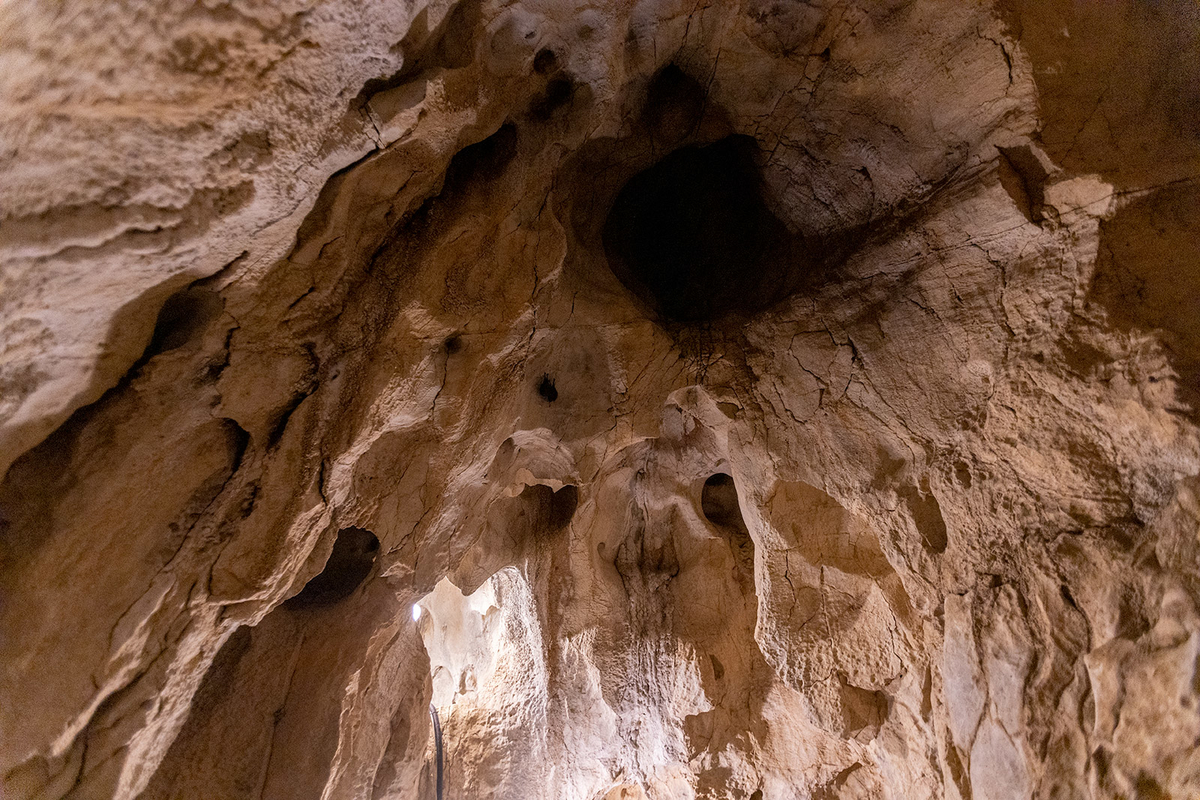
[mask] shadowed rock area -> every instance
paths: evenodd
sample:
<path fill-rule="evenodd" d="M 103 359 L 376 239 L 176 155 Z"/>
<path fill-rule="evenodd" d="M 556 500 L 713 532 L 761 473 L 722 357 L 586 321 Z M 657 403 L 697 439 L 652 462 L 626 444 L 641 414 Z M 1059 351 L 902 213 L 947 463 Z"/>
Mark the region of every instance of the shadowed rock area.
<path fill-rule="evenodd" d="M 1192 3 L 740 0 L 720 3 L 449 0 L 161 3 L 0 3 L 0 795 L 7 800 L 434 800 L 439 777 L 430 706 L 441 723 L 444 796 L 537 800 L 991 800 L 1200 797 L 1200 81 L 1200 15 Z"/>

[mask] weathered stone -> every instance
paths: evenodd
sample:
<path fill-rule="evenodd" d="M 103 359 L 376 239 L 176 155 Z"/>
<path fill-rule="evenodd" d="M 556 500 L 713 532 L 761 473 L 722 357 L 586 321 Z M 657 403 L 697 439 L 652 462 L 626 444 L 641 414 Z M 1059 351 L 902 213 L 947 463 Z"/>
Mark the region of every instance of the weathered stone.
<path fill-rule="evenodd" d="M 11 3 L 0 7 L 0 534 L 0 778 L 4 798 L 432 798 L 437 780 L 429 703 L 442 722 L 447 796 L 549 798 L 1118 798 L 1200 795 L 1200 118 L 1200 17 L 1190 3 L 954 2 L 615 2 L 457 0 L 161 3 Z"/>

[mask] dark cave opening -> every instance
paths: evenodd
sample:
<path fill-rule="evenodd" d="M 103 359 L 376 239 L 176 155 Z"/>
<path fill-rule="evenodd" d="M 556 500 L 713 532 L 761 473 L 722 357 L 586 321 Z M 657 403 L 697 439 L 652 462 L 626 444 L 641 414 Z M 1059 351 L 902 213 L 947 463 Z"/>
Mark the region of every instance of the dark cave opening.
<path fill-rule="evenodd" d="M 186 344 L 199 334 L 208 323 L 220 316 L 224 308 L 224 301 L 216 291 L 196 282 L 173 294 L 165 301 L 159 312 L 151 340 L 142 357 L 142 363 L 154 355 L 176 349 Z"/>
<path fill-rule="evenodd" d="M 716 473 L 709 477 L 702 488 L 701 501 L 702 511 L 706 519 L 718 526 L 739 526 L 743 524 L 735 483 L 732 477 L 725 473 Z"/>
<path fill-rule="evenodd" d="M 339 531 L 331 553 L 322 571 L 308 582 L 300 593 L 288 600 L 286 604 L 289 608 L 298 609 L 328 606 L 347 597 L 357 589 L 371 572 L 380 547 L 377 537 L 370 531 L 354 526 Z"/>
<path fill-rule="evenodd" d="M 489 136 L 463 148 L 455 154 L 447 168 L 443 184 L 442 196 L 450 197 L 463 191 L 474 181 L 485 183 L 497 180 L 517 154 L 518 134 L 516 126 L 511 123 L 505 123 Z"/>
<path fill-rule="evenodd" d="M 797 289 L 799 241 L 771 211 L 764 200 L 757 158 L 758 144 L 752 137 L 733 135 L 706 146 L 689 145 L 676 150 L 628 181 L 617 195 L 601 234 L 610 265 L 620 280 L 668 319 L 679 322 L 713 321 L 733 311 L 756 312 L 775 304 Z"/>
<path fill-rule="evenodd" d="M 537 387 L 537 392 L 542 399 L 549 403 L 555 402 L 558 397 L 558 392 L 554 381 L 548 374 L 544 374 Z"/>
<path fill-rule="evenodd" d="M 754 545 L 741 511 L 735 482 L 732 476 L 726 473 L 715 473 L 706 480 L 701 491 L 701 510 L 705 518 L 722 532 L 726 537 L 743 578 L 752 579 L 754 568 Z"/>

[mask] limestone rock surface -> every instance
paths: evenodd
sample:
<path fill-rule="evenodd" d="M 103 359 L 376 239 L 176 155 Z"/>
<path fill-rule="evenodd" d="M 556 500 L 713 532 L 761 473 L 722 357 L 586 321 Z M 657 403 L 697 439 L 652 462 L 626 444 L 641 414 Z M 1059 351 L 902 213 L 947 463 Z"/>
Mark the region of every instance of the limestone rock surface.
<path fill-rule="evenodd" d="M 430 704 L 441 723 L 445 796 L 601 800 L 848 798 L 1200 798 L 1200 12 L 1192 2 L 825 0 L 281 0 L 0 2 L 0 794 L 5 798 L 435 798 L 438 783 Z"/>

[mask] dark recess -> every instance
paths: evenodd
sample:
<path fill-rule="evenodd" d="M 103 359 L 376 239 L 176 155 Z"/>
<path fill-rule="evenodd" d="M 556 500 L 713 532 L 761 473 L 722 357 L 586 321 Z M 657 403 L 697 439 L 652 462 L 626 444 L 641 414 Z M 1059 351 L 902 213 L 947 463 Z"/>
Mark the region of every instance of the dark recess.
<path fill-rule="evenodd" d="M 350 595 L 366 578 L 372 570 L 380 546 L 377 537 L 370 531 L 354 526 L 339 531 L 331 553 L 322 571 L 308 582 L 300 593 L 286 601 L 285 606 L 294 609 L 318 608 L 330 605 Z"/>
<path fill-rule="evenodd" d="M 554 533 L 566 529 L 577 510 L 579 497 L 578 488 L 570 484 L 565 485 L 556 492 L 544 484 L 526 486 L 521 495 L 531 532 Z"/>
<path fill-rule="evenodd" d="M 224 307 L 224 301 L 218 293 L 206 287 L 193 284 L 169 296 L 159 311 L 151 341 L 141 358 L 142 363 L 155 355 L 178 348 L 186 344 L 210 322 L 220 316 Z"/>
<path fill-rule="evenodd" d="M 725 473 L 715 473 L 707 479 L 701 491 L 701 510 L 707 520 L 719 529 L 728 538 L 731 551 L 743 579 L 750 581 L 754 567 L 754 546 L 741 512 L 733 477 Z"/>
<path fill-rule="evenodd" d="M 758 147 L 754 138 L 734 134 L 707 146 L 685 146 L 671 153 L 656 164 L 632 178 L 617 195 L 601 234 L 610 266 L 621 281 L 667 319 L 679 322 L 712 321 L 737 310 L 752 313 L 766 309 L 795 291 L 809 271 L 807 255 L 797 235 L 791 234 L 764 202 L 757 159 Z"/>
<path fill-rule="evenodd" d="M 549 523 L 552 530 L 560 530 L 566 528 L 572 519 L 578 507 L 578 487 L 568 484 L 552 494 L 550 501 Z"/>
<path fill-rule="evenodd" d="M 948 531 L 937 500 L 929 487 L 927 480 L 923 480 L 921 486 L 905 486 L 897 489 L 897 494 L 906 504 L 927 551 L 933 554 L 943 554 L 948 546 Z"/>
<path fill-rule="evenodd" d="M 707 479 L 702 490 L 701 501 L 702 512 L 709 521 L 718 526 L 733 526 L 740 525 L 742 521 L 734 480 L 729 474 L 717 473 Z"/>
<path fill-rule="evenodd" d="M 1200 421 L 1200 300 L 1200 185 L 1193 183 L 1173 184 L 1131 201 L 1100 226 L 1100 244 L 1094 279 L 1087 298 L 1104 309 L 1108 319 L 1121 330 L 1153 331 L 1162 343 L 1175 377 L 1176 403 L 1170 410 L 1193 421 Z M 1153 382 L 1167 376 L 1154 375 L 1147 380 Z"/>
<path fill-rule="evenodd" d="M 696 131 L 703 117 L 706 99 L 703 87 L 675 65 L 668 65 L 655 76 L 648 88 L 642 119 L 654 143 L 659 146 L 674 146 Z"/>
<path fill-rule="evenodd" d="M 555 112 L 568 103 L 575 88 L 575 82 L 566 76 L 558 76 L 549 80 L 544 90 L 532 100 L 529 109 L 529 116 L 534 120 L 543 122 L 549 120 Z"/>
<path fill-rule="evenodd" d="M 542 49 L 536 55 L 533 62 L 533 67 L 535 72 L 540 75 L 547 75 L 557 70 L 558 62 L 556 54 L 552 50 L 546 49 Z"/>
<path fill-rule="evenodd" d="M 316 388 L 316 380 L 309 380 L 305 386 L 291 395 L 283 409 L 276 414 L 267 435 L 266 445 L 268 450 L 274 449 L 282 439 L 292 415 L 304 400 L 308 398 Z"/>
<path fill-rule="evenodd" d="M 351 104 L 351 109 L 360 109 L 368 103 L 373 95 L 408 83 L 424 72 L 439 69 L 456 69 L 468 66 L 474 58 L 476 36 L 481 31 L 482 7 L 480 0 L 467 0 L 456 4 L 453 9 L 433 31 L 428 30 L 428 10 L 422 9 L 413 20 L 410 30 L 397 46 L 404 55 L 404 65 L 400 71 L 390 76 L 371 79 L 366 82 Z"/>
<path fill-rule="evenodd" d="M 516 127 L 510 123 L 506 123 L 490 136 L 474 144 L 465 147 L 453 157 L 447 169 L 442 191 L 442 195 L 452 195 L 461 191 L 473 181 L 491 181 L 500 177 L 517 152 L 518 135 Z"/>
<path fill-rule="evenodd" d="M 537 390 L 538 394 L 546 401 L 552 403 L 558 399 L 558 393 L 554 381 L 548 374 L 544 374 L 538 385 Z"/>

